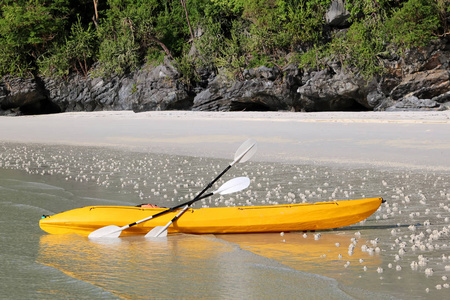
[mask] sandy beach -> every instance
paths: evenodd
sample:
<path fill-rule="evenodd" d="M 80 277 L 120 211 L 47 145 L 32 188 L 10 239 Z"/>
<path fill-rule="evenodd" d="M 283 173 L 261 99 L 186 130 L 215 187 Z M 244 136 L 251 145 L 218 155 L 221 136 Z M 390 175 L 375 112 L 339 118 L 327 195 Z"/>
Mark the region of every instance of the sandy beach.
<path fill-rule="evenodd" d="M 0 258 L 3 296 L 13 299 L 67 299 L 67 294 L 73 298 L 96 299 L 148 299 L 149 294 L 158 299 L 226 299 L 230 297 L 256 299 L 292 299 L 300 296 L 310 299 L 444 299 L 450 288 L 450 188 L 449 184 L 450 112 L 355 113 L 337 112 L 332 113 L 246 112 L 221 113 L 176 111 L 135 113 L 128 111 L 112 111 L 15 117 L 0 117 L 0 202 L 2 208 Z M 258 141 L 258 151 L 250 161 L 235 167 L 224 177 L 247 176 L 253 182 L 246 191 L 197 203 L 195 207 L 265 205 L 381 197 L 387 201 L 371 216 L 361 223 L 331 231 L 220 235 L 172 235 L 165 241 L 149 241 L 142 237 L 118 239 L 115 243 L 100 244 L 76 235 L 48 235 L 38 227 L 40 217 L 84 206 L 109 205 L 133 206 L 140 203 L 151 203 L 168 208 L 192 198 L 231 161 L 237 148 L 249 137 Z"/>
<path fill-rule="evenodd" d="M 120 147 L 144 152 L 227 158 L 241 142 L 248 138 L 253 138 L 258 142 L 259 150 L 254 159 L 258 161 L 266 161 L 291 163 L 371 165 L 386 167 L 415 168 L 446 171 L 450 169 L 448 159 L 450 152 L 450 111 L 438 112 L 333 112 L 307 113 L 273 112 L 204 112 L 174 111 L 135 113 L 128 111 L 110 111 L 106 112 L 81 112 L 34 116 L 10 117 L 0 117 L 0 141 L 10 142 Z"/>

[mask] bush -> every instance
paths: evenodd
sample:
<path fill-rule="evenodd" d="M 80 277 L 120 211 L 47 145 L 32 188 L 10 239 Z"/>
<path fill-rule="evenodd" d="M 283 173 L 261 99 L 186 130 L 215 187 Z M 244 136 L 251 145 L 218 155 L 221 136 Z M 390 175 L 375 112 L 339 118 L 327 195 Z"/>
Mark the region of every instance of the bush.
<path fill-rule="evenodd" d="M 9 74 L 23 77 L 29 75 L 33 69 L 31 62 L 27 59 L 26 55 L 20 51 L 16 48 L 9 47 L 6 43 L 5 45 L 0 39 L 0 77 L 2 77 Z"/>
<path fill-rule="evenodd" d="M 63 45 L 58 45 L 51 50 L 47 55 L 44 55 L 38 59 L 38 65 L 41 72 L 45 75 L 59 78 L 68 76 L 71 70 L 75 70 L 86 78 L 95 58 L 98 46 L 97 42 L 98 36 L 96 31 L 92 28 L 91 23 L 85 30 L 81 22 L 81 18 L 78 16 L 78 21 L 72 25 L 70 37 L 65 42 Z"/>
<path fill-rule="evenodd" d="M 68 6 L 69 0 L 54 0 L 46 1 L 42 0 L 28 1 L 24 0 L 18 1 L 4 0 L 0 8 L 0 50 L 3 56 L 0 60 L 0 76 L 8 74 L 22 76 L 29 74 L 35 71 L 35 61 L 56 38 L 64 35 L 65 26 L 67 22 L 66 19 L 69 12 Z"/>
<path fill-rule="evenodd" d="M 377 74 L 383 73 L 383 66 L 378 59 L 378 55 L 385 50 L 385 44 L 379 31 L 380 22 L 373 20 L 363 20 L 353 23 L 352 25 L 344 36 L 334 38 L 330 45 L 330 53 L 338 58 L 344 68 L 350 68 L 347 70 L 356 70 L 362 74 L 367 79 Z"/>
<path fill-rule="evenodd" d="M 324 15 L 332 0 L 289 0 L 285 1 L 281 0 L 272 1 L 258 0 L 250 0 L 246 3 L 243 18 L 250 20 L 252 23 L 250 30 L 254 44 L 250 47 L 251 51 L 258 50 L 266 54 L 273 54 L 280 50 L 291 51 L 300 46 L 311 46 L 316 43 L 320 42 L 323 36 L 323 27 L 325 22 Z"/>
<path fill-rule="evenodd" d="M 370 0 L 357 1 L 349 0 L 347 8 L 351 11 L 351 18 L 353 22 L 347 32 L 333 38 L 329 44 L 321 47 L 321 53 L 316 53 L 316 62 L 314 63 L 313 53 L 307 52 L 302 58 L 303 65 L 308 64 L 315 67 L 320 67 L 319 58 L 324 56 L 328 53 L 338 59 L 344 68 L 358 71 L 367 79 L 375 75 L 383 73 L 384 68 L 379 58 L 380 54 L 388 50 L 388 45 L 394 44 L 398 46 L 400 50 L 416 46 L 425 46 L 431 39 L 435 38 L 442 24 L 439 20 L 439 10 L 436 1 L 421 0 L 395 1 L 384 0 L 375 2 Z"/>
<path fill-rule="evenodd" d="M 440 26 L 438 6 L 437 8 L 436 2 L 428 0 L 409 0 L 399 9 L 395 11 L 390 19 L 386 23 L 386 30 L 390 33 L 392 42 L 393 42 L 403 48 L 406 48 L 414 46 L 424 46 L 432 39 L 436 37 Z"/>
<path fill-rule="evenodd" d="M 134 69 L 144 62 L 159 63 L 166 56 L 176 59 L 186 76 L 196 76 L 188 65 L 225 69 L 233 76 L 241 76 L 244 68 L 285 64 L 288 53 L 301 54 L 300 66 L 318 68 L 325 67 L 324 56 L 334 55 L 346 68 L 358 70 L 368 77 L 383 71 L 376 55 L 394 44 L 401 49 L 426 45 L 432 38 L 449 34 L 449 0 L 346 0 L 347 8 L 351 13 L 351 26 L 346 33 L 337 35 L 330 41 L 328 28 L 325 36 L 325 14 L 332 0 L 190 0 L 184 2 L 192 27 L 199 35 L 192 40 L 182 1 L 138 0 L 109 0 L 94 2 L 90 0 L 0 0 L 0 76 L 8 74 L 22 76 L 40 71 L 47 76 L 65 77 L 71 72 L 78 72 L 85 77 L 93 64 L 99 64 L 97 75 L 120 74 Z M 202 57 L 194 62 L 186 57 L 193 44 Z M 94 3 L 98 3 L 98 19 L 92 20 Z"/>
<path fill-rule="evenodd" d="M 120 75 L 128 71 L 133 70 L 138 67 L 139 62 L 138 55 L 138 47 L 130 30 L 124 29 L 123 33 L 120 33 L 116 36 L 103 39 L 100 45 L 99 52 L 99 68 L 94 75 L 103 76 L 110 76 L 115 74 Z"/>

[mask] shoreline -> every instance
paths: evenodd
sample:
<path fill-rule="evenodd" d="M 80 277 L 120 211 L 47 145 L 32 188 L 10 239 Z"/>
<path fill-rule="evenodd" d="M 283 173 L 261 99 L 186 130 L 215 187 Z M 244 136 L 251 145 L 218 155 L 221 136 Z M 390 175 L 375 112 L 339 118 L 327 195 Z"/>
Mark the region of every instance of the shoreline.
<path fill-rule="evenodd" d="M 450 121 L 450 111 L 434 112 L 329 112 L 307 113 L 279 112 L 213 112 L 167 111 L 136 113 L 129 111 L 102 111 L 98 112 L 79 112 L 56 114 L 13 117 L 0 116 L 0 126 L 7 129 L 0 132 L 1 142 L 112 147 L 154 153 L 163 153 L 175 155 L 200 156 L 223 158 L 230 158 L 233 149 L 249 137 L 256 140 L 260 149 L 255 157 L 256 161 L 264 161 L 299 164 L 347 165 L 423 169 L 442 171 L 450 170 L 450 166 L 446 163 L 450 154 L 450 136 L 448 132 Z"/>
<path fill-rule="evenodd" d="M 51 119 L 72 118 L 125 118 L 136 119 L 159 118 L 182 118 L 191 120 L 208 119 L 239 120 L 270 121 L 287 122 L 285 121 L 306 122 L 328 122 L 351 123 L 425 123 L 450 124 L 450 110 L 444 111 L 416 111 L 394 112 L 289 112 L 285 111 L 271 112 L 217 112 L 195 111 L 186 111 L 169 110 L 165 111 L 152 111 L 135 113 L 132 111 L 104 111 L 82 112 L 69 112 L 53 114 L 41 115 L 7 116 L 0 116 L 0 118 L 47 118 Z"/>

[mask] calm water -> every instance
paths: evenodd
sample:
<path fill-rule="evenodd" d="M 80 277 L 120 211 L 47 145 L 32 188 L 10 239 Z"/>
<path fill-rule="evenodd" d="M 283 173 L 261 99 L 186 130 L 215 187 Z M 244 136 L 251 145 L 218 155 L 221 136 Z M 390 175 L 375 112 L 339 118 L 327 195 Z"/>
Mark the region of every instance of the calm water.
<path fill-rule="evenodd" d="M 110 243 L 98 243 L 76 235 L 56 236 L 44 234 L 37 224 L 41 215 L 52 214 L 82 206 L 111 204 L 128 205 L 151 203 L 170 207 L 190 199 L 232 161 L 224 160 L 148 154 L 103 148 L 9 144 L 0 143 L 0 204 L 1 208 L 0 287 L 3 299 L 103 299 L 193 298 L 222 299 L 248 298 L 253 299 L 294 298 L 325 299 L 370 298 L 443 298 L 449 294 L 450 274 L 450 174 L 414 170 L 341 168 L 307 165 L 289 165 L 251 162 L 237 165 L 225 175 L 222 182 L 237 176 L 248 176 L 253 180 L 250 189 L 227 197 L 215 196 L 195 205 L 202 206 L 248 205 L 354 199 L 381 195 L 388 201 L 366 221 L 341 230 L 302 233 L 229 235 L 174 235 L 158 241 L 149 241 L 142 237 L 122 238 Z"/>

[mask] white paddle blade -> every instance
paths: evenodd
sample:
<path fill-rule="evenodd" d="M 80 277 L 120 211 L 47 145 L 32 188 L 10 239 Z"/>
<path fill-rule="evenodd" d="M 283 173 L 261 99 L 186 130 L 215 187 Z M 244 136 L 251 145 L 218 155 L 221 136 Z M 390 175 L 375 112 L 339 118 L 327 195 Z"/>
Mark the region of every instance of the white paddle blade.
<path fill-rule="evenodd" d="M 223 184 L 220 188 L 213 193 L 215 194 L 220 193 L 218 194 L 223 195 L 237 192 L 247 188 L 250 184 L 250 179 L 247 177 L 239 177 L 232 179 Z"/>
<path fill-rule="evenodd" d="M 256 153 L 257 149 L 257 145 L 256 141 L 252 139 L 249 139 L 243 143 L 238 149 L 235 154 L 233 164 L 241 162 L 245 162 L 248 160 Z"/>
<path fill-rule="evenodd" d="M 164 226 L 156 226 L 145 235 L 146 238 L 151 237 L 166 237 L 167 235 L 167 230 L 164 229 Z M 162 232 L 160 231 L 163 230 Z"/>
<path fill-rule="evenodd" d="M 121 228 L 115 225 L 110 225 L 98 229 L 92 232 L 88 235 L 88 238 L 101 238 L 105 237 L 112 238 L 118 238 L 120 235 L 122 231 Z"/>

